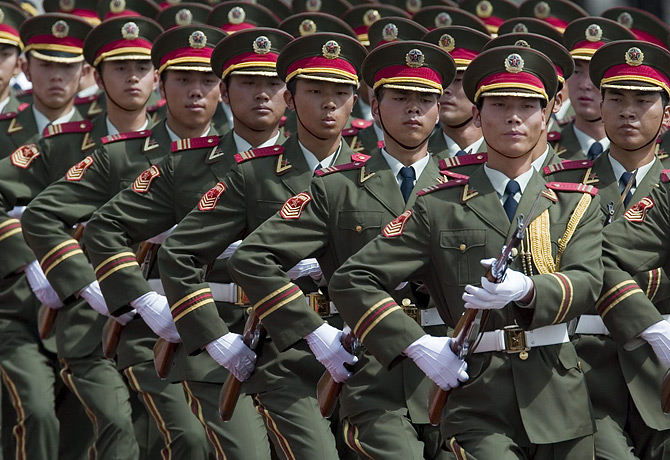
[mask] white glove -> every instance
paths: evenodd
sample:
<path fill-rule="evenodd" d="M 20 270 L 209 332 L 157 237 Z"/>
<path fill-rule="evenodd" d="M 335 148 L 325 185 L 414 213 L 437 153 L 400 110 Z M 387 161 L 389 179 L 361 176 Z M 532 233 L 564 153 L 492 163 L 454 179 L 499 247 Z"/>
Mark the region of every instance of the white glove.
<path fill-rule="evenodd" d="M 436 337 L 428 335 L 424 335 L 411 344 L 404 350 L 404 354 L 411 358 L 424 373 L 443 390 L 449 390 L 458 386 L 460 382 L 465 382 L 470 378 L 466 372 L 467 363 L 456 356 L 450 348 L 451 339 L 447 337 Z"/>
<path fill-rule="evenodd" d="M 206 350 L 215 361 L 224 367 L 240 381 L 246 381 L 254 370 L 256 361 L 256 353 L 244 344 L 241 334 L 229 333 L 209 343 L 205 346 Z"/>
<path fill-rule="evenodd" d="M 344 382 L 352 375 L 344 365 L 355 365 L 359 359 L 343 348 L 341 341 L 343 332 L 327 323 L 323 323 L 322 325 L 304 337 L 318 361 L 323 364 L 336 382 Z"/>
<path fill-rule="evenodd" d="M 291 280 L 295 280 L 301 277 L 309 275 L 311 277 L 315 280 L 318 281 L 322 276 L 321 268 L 316 259 L 311 258 L 302 260 L 287 272 L 287 274 Z"/>
<path fill-rule="evenodd" d="M 174 225 L 174 226 L 159 234 L 153 237 L 146 240 L 147 242 L 155 244 L 162 244 L 165 240 L 176 227 L 176 225 Z"/>
<path fill-rule="evenodd" d="M 103 295 L 102 295 L 100 287 L 97 280 L 91 283 L 79 292 L 79 296 L 86 300 L 87 303 L 96 311 L 101 315 L 109 317 L 110 314 Z"/>
<path fill-rule="evenodd" d="M 155 292 L 151 291 L 130 302 L 130 305 L 135 308 L 145 322 L 152 330 L 156 334 L 169 342 L 176 343 L 181 341 L 171 314 L 168 302 L 166 297 Z"/>
<path fill-rule="evenodd" d="M 640 335 L 641 338 L 647 341 L 661 362 L 664 366 L 670 368 L 670 324 L 668 321 L 662 320 L 645 329 Z"/>
<path fill-rule="evenodd" d="M 477 287 L 472 285 L 467 285 L 462 298 L 465 302 L 465 308 L 478 309 L 501 309 L 511 302 L 522 300 L 532 290 L 534 286 L 531 278 L 520 272 L 510 269 L 508 269 L 501 283 L 494 283 L 483 277 L 481 279 L 481 287 Z M 495 259 L 484 259 L 480 262 L 487 270 Z"/>
<path fill-rule="evenodd" d="M 25 267 L 24 272 L 31 288 L 38 300 L 49 308 L 55 309 L 59 309 L 63 307 L 63 304 L 50 284 L 36 259 Z"/>
<path fill-rule="evenodd" d="M 112 318 L 116 321 L 123 326 L 125 326 L 136 316 L 137 312 L 135 309 L 132 310 L 122 315 L 118 316 L 113 316 Z"/>
<path fill-rule="evenodd" d="M 229 245 L 224 251 L 224 252 L 217 257 L 217 259 L 225 259 L 230 257 L 239 246 L 241 244 L 242 240 L 237 240 Z"/>

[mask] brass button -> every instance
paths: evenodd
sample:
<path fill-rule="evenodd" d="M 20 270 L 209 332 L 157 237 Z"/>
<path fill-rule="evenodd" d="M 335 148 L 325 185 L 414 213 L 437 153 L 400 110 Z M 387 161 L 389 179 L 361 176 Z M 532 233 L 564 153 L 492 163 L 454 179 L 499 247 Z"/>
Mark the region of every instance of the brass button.
<path fill-rule="evenodd" d="M 529 356 L 527 351 L 523 351 L 519 353 L 519 358 L 524 361 L 529 358 L 527 357 Z"/>
<path fill-rule="evenodd" d="M 466 244 L 462 243 L 463 244 L 460 244 L 459 248 L 461 252 L 464 252 L 467 248 Z"/>
<path fill-rule="evenodd" d="M 362 230 L 363 229 L 361 225 L 357 225 L 355 228 L 356 231 L 360 233 Z"/>
<path fill-rule="evenodd" d="M 249 315 L 253 314 L 252 313 L 252 307 L 248 307 L 246 310 L 246 314 Z"/>
<path fill-rule="evenodd" d="M 511 250 L 512 257 L 516 257 L 518 254 L 518 249 L 516 248 L 512 248 L 512 252 Z"/>
<path fill-rule="evenodd" d="M 582 362 L 580 361 L 578 361 L 577 364 L 578 369 L 581 371 L 582 371 Z"/>
<path fill-rule="evenodd" d="M 402 305 L 405 307 L 407 307 L 411 305 L 411 300 L 408 298 L 404 298 L 402 301 Z"/>

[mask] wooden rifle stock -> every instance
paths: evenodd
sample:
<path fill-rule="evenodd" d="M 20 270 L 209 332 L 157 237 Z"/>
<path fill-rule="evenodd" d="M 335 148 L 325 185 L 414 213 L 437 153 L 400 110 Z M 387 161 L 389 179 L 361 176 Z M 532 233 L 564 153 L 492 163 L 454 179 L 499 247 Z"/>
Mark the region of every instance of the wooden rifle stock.
<path fill-rule="evenodd" d="M 179 347 L 179 343 L 170 342 L 162 338 L 159 338 L 153 347 L 154 361 L 154 365 L 157 375 L 161 379 L 166 379 L 171 369 L 174 358 Z"/>
<path fill-rule="evenodd" d="M 342 382 L 336 382 L 328 371 L 325 371 L 317 385 L 317 399 L 321 415 L 327 418 L 331 416 L 335 410 L 336 404 L 344 383 Z M 355 354 L 358 346 L 357 339 L 352 330 L 347 334 L 343 334 L 341 340 L 343 348 L 350 353 Z M 350 370 L 352 370 L 349 365 L 344 365 Z"/>
<path fill-rule="evenodd" d="M 231 373 L 227 378 L 221 390 L 219 401 L 219 412 L 220 416 L 223 421 L 229 421 L 233 415 L 237 402 L 239 399 L 243 382 L 239 380 Z M 250 349 L 255 351 L 264 337 L 266 332 L 262 325 L 258 316 L 255 311 L 251 310 L 245 325 L 243 336 L 243 341 Z"/>
<path fill-rule="evenodd" d="M 59 310 L 50 308 L 43 304 L 39 307 L 38 316 L 38 332 L 40 339 L 44 340 L 50 335 Z M 79 242 L 86 227 L 80 223 L 76 226 L 71 235 L 73 239 Z"/>

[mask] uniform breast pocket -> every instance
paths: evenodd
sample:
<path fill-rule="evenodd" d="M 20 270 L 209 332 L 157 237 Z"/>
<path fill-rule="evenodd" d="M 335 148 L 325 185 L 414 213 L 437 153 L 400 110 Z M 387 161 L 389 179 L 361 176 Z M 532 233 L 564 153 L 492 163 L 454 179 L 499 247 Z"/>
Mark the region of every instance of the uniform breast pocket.
<path fill-rule="evenodd" d="M 378 211 L 364 211 L 340 211 L 338 214 L 338 228 L 349 242 L 353 252 L 352 253 L 356 252 L 381 232 L 382 220 L 382 213 Z"/>
<path fill-rule="evenodd" d="M 443 259 L 444 281 L 448 284 L 462 286 L 468 284 L 477 284 L 485 272 L 479 261 L 485 257 L 486 237 L 486 230 L 480 229 L 462 229 L 460 230 L 445 230 L 440 232 L 440 246 L 443 251 Z"/>

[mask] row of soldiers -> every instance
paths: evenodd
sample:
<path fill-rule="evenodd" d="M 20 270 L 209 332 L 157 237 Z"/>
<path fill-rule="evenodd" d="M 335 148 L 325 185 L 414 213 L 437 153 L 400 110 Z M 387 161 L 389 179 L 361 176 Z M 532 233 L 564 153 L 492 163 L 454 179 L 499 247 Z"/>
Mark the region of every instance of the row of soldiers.
<path fill-rule="evenodd" d="M 234 459 L 548 459 L 660 459 L 668 457 L 670 421 L 661 408 L 661 382 L 670 362 L 670 327 L 666 320 L 668 281 L 665 273 L 669 171 L 664 169 L 666 128 L 670 123 L 670 29 L 656 18 L 636 9 L 616 8 L 594 18 L 569 2 L 528 0 L 519 7 L 505 0 L 466 1 L 459 6 L 415 1 L 353 7 L 344 0 L 295 2 L 293 16 L 277 2 L 155 5 L 147 0 L 104 0 L 94 7 L 61 1 L 44 15 L 27 18 L 18 6 L 0 4 L 0 137 L 4 140 L 0 176 L 0 374 L 14 413 L 3 412 L 3 426 L 13 426 L 12 455 L 19 459 L 95 458 Z M 469 354 L 449 333 L 467 309 L 488 312 Z M 342 386 L 336 415 L 322 416 L 316 384 L 325 373 Z M 245 384 L 235 408 L 224 423 L 218 409 L 222 384 L 231 377 Z M 498 255 L 521 225 L 524 233 L 504 276 L 484 277 L 500 269 Z M 427 410 L 432 385 L 452 393 L 434 426 Z M 16 95 L 8 87 L 22 53 L 32 92 Z M 86 61 L 100 92 L 76 98 Z M 249 316 L 263 324 L 255 341 L 242 333 Z M 150 417 L 153 434 L 139 433 L 141 415 Z M 155 369 L 154 349 L 174 352 Z"/>

